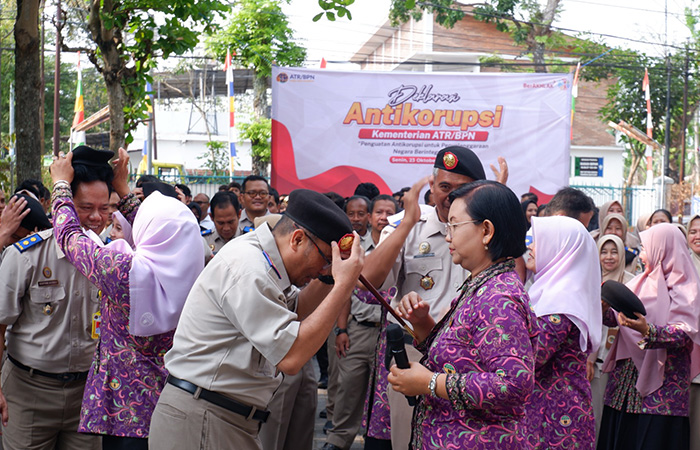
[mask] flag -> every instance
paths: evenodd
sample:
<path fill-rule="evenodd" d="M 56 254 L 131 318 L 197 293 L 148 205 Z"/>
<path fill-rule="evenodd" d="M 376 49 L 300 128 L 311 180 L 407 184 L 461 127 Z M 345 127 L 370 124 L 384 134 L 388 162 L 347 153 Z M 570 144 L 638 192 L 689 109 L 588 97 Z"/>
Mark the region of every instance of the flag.
<path fill-rule="evenodd" d="M 320 67 L 321 69 L 325 69 L 327 65 L 327 61 L 324 59 L 326 58 L 322 58 L 320 63 Z"/>
<path fill-rule="evenodd" d="M 148 172 L 148 165 L 147 161 L 148 149 L 148 139 L 144 139 L 143 143 L 142 154 L 142 158 L 138 166 L 137 171 L 138 174 L 147 174 Z"/>
<path fill-rule="evenodd" d="M 229 50 L 227 51 L 224 70 L 226 74 L 226 80 L 229 102 L 229 125 L 228 136 L 229 146 L 230 168 L 231 174 L 233 177 L 236 152 L 234 136 L 235 115 L 234 92 L 234 81 L 231 54 Z"/>
<path fill-rule="evenodd" d="M 570 140 L 574 139 L 573 138 L 573 124 L 575 108 L 576 99 L 578 95 L 578 83 L 580 67 L 580 61 L 577 65 L 574 77 L 572 88 L 572 104 L 571 108 L 570 129 Z"/>
<path fill-rule="evenodd" d="M 648 75 L 648 71 L 645 67 L 645 74 L 643 80 L 643 85 L 642 85 L 646 102 L 647 114 L 647 118 L 646 122 L 647 128 L 647 136 L 651 139 L 653 139 L 653 121 L 651 113 L 650 92 L 650 84 Z"/>
<path fill-rule="evenodd" d="M 77 66 L 78 72 L 78 77 L 76 91 L 76 98 L 74 108 L 74 117 L 72 127 L 75 127 L 85 119 L 84 110 L 84 104 L 82 88 L 82 76 L 80 64 L 80 52 L 78 52 L 78 62 Z"/>

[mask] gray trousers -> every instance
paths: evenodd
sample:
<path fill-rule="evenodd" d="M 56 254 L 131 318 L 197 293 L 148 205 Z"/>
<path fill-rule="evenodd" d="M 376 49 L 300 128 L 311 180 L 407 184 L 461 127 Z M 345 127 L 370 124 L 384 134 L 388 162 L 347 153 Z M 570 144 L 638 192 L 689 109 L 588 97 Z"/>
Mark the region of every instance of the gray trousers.
<path fill-rule="evenodd" d="M 2 390 L 7 402 L 9 415 L 8 426 L 2 429 L 2 447 L 6 450 L 22 450 L 29 449 L 44 450 L 97 449 L 101 448 L 101 437 L 92 435 L 78 433 L 81 405 L 86 381 L 64 382 L 28 372 L 18 368 L 11 361 L 5 360 L 2 371 Z"/>
<path fill-rule="evenodd" d="M 291 376 L 285 375 L 284 380 L 273 396 L 268 408 L 270 415 L 266 423 L 261 426 L 260 435 L 263 450 L 311 450 L 313 446 L 313 439 L 317 401 L 317 384 L 314 371 L 313 360 L 306 363 L 298 374 Z"/>
<path fill-rule="evenodd" d="M 333 428 L 328 433 L 327 442 L 344 449 L 350 448 L 361 425 L 364 404 L 376 346 L 380 331 L 379 327 L 373 328 L 360 325 L 355 319 L 351 319 L 348 324 L 348 333 L 350 345 L 345 357 L 338 359 L 339 377 L 339 386 L 335 401 L 335 407 L 333 417 Z"/>
<path fill-rule="evenodd" d="M 195 399 L 193 395 L 170 384 L 166 384 L 160 396 L 152 417 L 149 435 L 149 450 L 215 450 L 233 448 L 237 450 L 262 450 L 258 435 L 260 423 L 254 419 L 248 420 L 242 416 L 227 410 L 202 399 Z"/>

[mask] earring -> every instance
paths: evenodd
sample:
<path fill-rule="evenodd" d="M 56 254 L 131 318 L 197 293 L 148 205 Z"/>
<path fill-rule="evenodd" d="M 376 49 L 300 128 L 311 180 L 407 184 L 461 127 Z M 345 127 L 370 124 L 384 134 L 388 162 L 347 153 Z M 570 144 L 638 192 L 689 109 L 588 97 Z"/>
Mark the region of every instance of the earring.
<path fill-rule="evenodd" d="M 490 249 L 488 247 L 488 245 L 484 245 L 484 249 L 486 250 Z"/>

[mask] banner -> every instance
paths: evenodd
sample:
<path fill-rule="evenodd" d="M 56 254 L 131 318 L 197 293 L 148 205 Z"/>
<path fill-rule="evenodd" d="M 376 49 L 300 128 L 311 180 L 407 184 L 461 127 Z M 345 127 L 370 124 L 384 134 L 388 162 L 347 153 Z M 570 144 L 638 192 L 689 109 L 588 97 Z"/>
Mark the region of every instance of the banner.
<path fill-rule="evenodd" d="M 552 195 L 560 188 L 569 184 L 569 151 L 572 75 L 568 74 L 441 73 L 353 72 L 274 67 L 272 83 L 272 184 L 281 194 L 302 187 L 323 192 L 333 191 L 348 197 L 360 182 L 374 182 L 382 193 L 390 193 L 411 185 L 420 178 L 431 173 L 435 155 L 444 147 L 458 145 L 471 148 L 479 156 L 489 179 L 494 178 L 489 164 L 498 166 L 497 157 L 504 156 L 508 164 L 510 176 L 507 185 L 518 195 L 530 191 Z"/>

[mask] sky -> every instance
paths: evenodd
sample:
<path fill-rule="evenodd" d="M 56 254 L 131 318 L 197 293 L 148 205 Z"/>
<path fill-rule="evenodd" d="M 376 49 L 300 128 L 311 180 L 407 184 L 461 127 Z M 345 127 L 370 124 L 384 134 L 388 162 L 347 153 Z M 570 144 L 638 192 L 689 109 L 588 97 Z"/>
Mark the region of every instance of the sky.
<path fill-rule="evenodd" d="M 700 0 L 562 0 L 563 10 L 554 25 L 567 29 L 566 34 L 575 35 L 579 32 L 589 32 L 607 35 L 604 40 L 609 45 L 640 50 L 652 56 L 664 55 L 664 44 L 668 30 L 668 44 L 682 45 L 689 34 L 685 26 L 684 9 L 694 4 L 697 11 L 700 7 Z M 311 18 L 322 10 L 315 0 L 293 0 L 285 10 L 300 42 L 307 47 L 308 66 L 317 65 L 321 58 L 331 61 L 347 61 L 388 17 L 389 0 L 357 0 L 350 7 L 353 17 L 351 21 L 339 19 L 334 22 L 323 19 L 314 23 Z M 329 68 L 340 70 L 358 69 L 351 64 L 329 63 Z M 633 42 L 628 39 L 643 41 L 647 43 Z M 663 11 L 668 7 L 668 17 Z"/>

